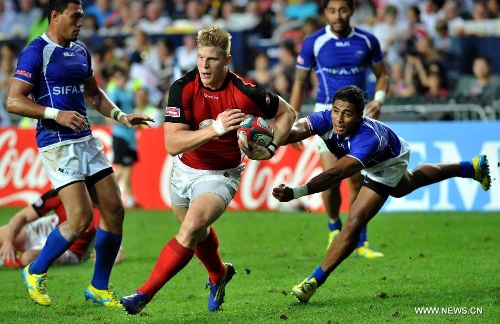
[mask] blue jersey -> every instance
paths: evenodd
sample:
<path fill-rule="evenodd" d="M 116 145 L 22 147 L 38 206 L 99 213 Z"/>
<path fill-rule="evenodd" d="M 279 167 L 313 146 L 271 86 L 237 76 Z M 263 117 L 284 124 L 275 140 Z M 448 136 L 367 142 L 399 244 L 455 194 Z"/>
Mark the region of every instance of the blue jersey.
<path fill-rule="evenodd" d="M 72 42 L 68 47 L 63 47 L 51 41 L 44 33 L 32 41 L 19 57 L 16 70 L 13 77 L 33 85 L 31 97 L 34 102 L 43 106 L 69 111 L 76 111 L 85 117 L 88 125 L 87 114 L 84 99 L 84 82 L 93 75 L 90 52 L 81 41 Z M 91 135 L 90 127 L 86 130 L 75 132 L 71 128 L 63 126 L 50 119 L 40 119 L 37 124 L 37 133 L 36 138 L 38 147 L 41 148 L 58 143 L 70 141 L 77 141 L 81 138 Z"/>
<path fill-rule="evenodd" d="M 402 145 L 398 136 L 385 124 L 379 121 L 366 117 L 362 117 L 363 119 L 358 128 L 353 130 L 350 136 L 342 137 L 334 134 L 331 114 L 332 110 L 326 110 L 310 114 L 307 119 L 312 135 L 319 135 L 324 141 L 330 151 L 339 159 L 346 155 L 354 158 L 360 161 L 364 168 L 372 167 L 382 162 L 400 155 Z"/>
<path fill-rule="evenodd" d="M 347 37 L 338 37 L 332 33 L 329 24 L 326 27 L 319 30 L 304 40 L 297 61 L 296 68 L 309 70 L 314 67 L 318 81 L 318 90 L 316 98 L 316 103 L 328 104 L 332 103 L 335 92 L 342 87 L 349 85 L 355 85 L 366 91 L 365 83 L 367 70 L 371 65 L 381 63 L 384 59 L 379 43 L 375 36 L 364 30 L 353 26 L 352 31 Z"/>

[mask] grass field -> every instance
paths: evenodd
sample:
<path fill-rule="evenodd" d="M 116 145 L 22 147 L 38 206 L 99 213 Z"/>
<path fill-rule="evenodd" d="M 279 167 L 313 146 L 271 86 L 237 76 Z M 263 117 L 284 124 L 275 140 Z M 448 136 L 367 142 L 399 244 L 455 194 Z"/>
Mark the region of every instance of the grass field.
<path fill-rule="evenodd" d="M 249 212 L 227 212 L 215 225 L 220 241 L 220 252 L 224 261 L 235 264 L 237 274 L 226 289 L 226 300 L 223 311 L 212 313 L 207 312 L 208 289 L 204 289 L 208 277 L 204 268 L 196 258 L 160 291 L 140 315 L 128 316 L 121 310 L 101 308 L 84 300 L 83 293 L 91 278 L 93 267 L 92 261 L 71 267 L 52 267 L 49 271 L 48 290 L 52 300 L 50 308 L 37 305 L 29 299 L 19 270 L 0 269 L 0 323 L 256 323 L 500 323 L 499 241 L 500 215 L 496 213 L 387 213 L 378 215 L 370 224 L 368 233 L 371 244 L 386 254 L 386 258 L 369 260 L 351 256 L 337 269 L 311 299 L 308 304 L 300 304 L 289 294 L 290 288 L 308 276 L 320 262 L 325 252 L 327 234 L 325 215 L 302 212 Z M 123 243 L 126 255 L 126 261 L 114 268 L 111 278 L 119 297 L 130 294 L 146 280 L 162 247 L 179 229 L 170 211 L 127 211 Z M 16 209 L 1 208 L 0 213 L 0 224 L 4 224 Z M 436 307 L 440 314 L 416 314 L 416 307 Z M 459 311 L 468 314 L 455 314 Z"/>

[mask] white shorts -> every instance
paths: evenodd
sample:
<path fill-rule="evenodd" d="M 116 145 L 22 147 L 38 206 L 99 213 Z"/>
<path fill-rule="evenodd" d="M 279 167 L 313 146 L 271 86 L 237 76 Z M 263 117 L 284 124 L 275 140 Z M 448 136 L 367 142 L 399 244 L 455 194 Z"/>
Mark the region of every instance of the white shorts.
<path fill-rule="evenodd" d="M 378 183 L 381 183 L 388 186 L 393 188 L 396 187 L 399 182 L 407 170 L 410 154 L 410 147 L 408 143 L 403 139 L 399 138 L 401 142 L 401 151 L 399 156 L 389 159 L 383 162 L 372 167 L 366 168 L 361 171 L 362 175 L 365 176 Z"/>
<path fill-rule="evenodd" d="M 330 152 L 324 141 L 319 135 L 315 135 L 315 139 L 317 146 L 319 154 Z M 318 112 L 330 109 L 332 109 L 332 104 L 326 104 L 316 103 L 314 107 L 314 112 Z"/>
<path fill-rule="evenodd" d="M 212 193 L 221 197 L 227 207 L 235 195 L 241 179 L 241 175 L 245 164 L 241 164 L 236 168 L 221 170 L 199 170 L 190 167 L 181 162 L 177 155 L 174 159 L 171 177 L 171 203 L 181 207 L 188 207 L 191 202 L 198 196 L 205 193 Z"/>
<path fill-rule="evenodd" d="M 25 225 L 24 227 L 26 235 L 25 243 L 24 247 L 25 251 L 32 248 L 36 248 L 41 249 L 45 244 L 49 234 L 58 226 L 59 220 L 58 215 L 48 215 L 50 216 L 45 216 Z M 66 250 L 60 257 L 61 262 L 58 264 L 67 265 L 72 265 L 79 264 L 80 260 L 78 256 L 74 253 L 68 250 Z"/>
<path fill-rule="evenodd" d="M 86 177 L 92 176 L 98 172 L 111 167 L 111 163 L 104 153 L 102 143 L 91 135 L 83 140 L 83 141 L 39 149 L 41 159 L 50 180 L 54 188 L 57 189 L 71 183 L 79 181 L 84 181 Z"/>

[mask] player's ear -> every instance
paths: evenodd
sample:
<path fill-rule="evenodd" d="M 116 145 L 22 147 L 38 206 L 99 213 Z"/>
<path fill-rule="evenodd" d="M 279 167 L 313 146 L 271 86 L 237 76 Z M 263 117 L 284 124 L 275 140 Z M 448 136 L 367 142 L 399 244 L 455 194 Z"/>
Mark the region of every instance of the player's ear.
<path fill-rule="evenodd" d="M 230 55 L 228 55 L 225 60 L 225 64 L 223 65 L 228 66 L 231 60 L 232 60 L 232 56 Z"/>

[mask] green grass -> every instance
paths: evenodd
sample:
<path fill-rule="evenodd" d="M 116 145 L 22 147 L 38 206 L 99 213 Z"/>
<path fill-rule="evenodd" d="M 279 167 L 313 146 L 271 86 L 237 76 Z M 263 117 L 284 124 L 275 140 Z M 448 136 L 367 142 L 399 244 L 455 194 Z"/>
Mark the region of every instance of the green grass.
<path fill-rule="evenodd" d="M 325 252 L 327 234 L 325 215 L 302 212 L 250 212 L 227 212 L 215 225 L 220 241 L 220 253 L 224 261 L 234 263 L 237 273 L 226 289 L 226 301 L 221 312 L 208 313 L 207 306 L 208 289 L 204 289 L 208 274 L 196 258 L 182 271 L 165 285 L 140 315 L 128 316 L 121 310 L 101 308 L 84 300 L 83 293 L 92 276 L 93 264 L 88 262 L 72 267 L 52 267 L 49 271 L 48 290 L 52 300 L 51 307 L 38 306 L 30 300 L 18 270 L 0 269 L 0 323 L 284 323 L 498 323 L 500 316 L 500 296 L 498 240 L 500 217 L 497 213 L 387 213 L 379 215 L 371 222 L 368 233 L 371 244 L 386 254 L 385 259 L 367 260 L 351 256 L 335 271 L 307 304 L 299 304 L 289 294 L 290 288 L 308 276 L 320 262 Z M 111 278 L 119 297 L 130 294 L 146 280 L 162 247 L 179 229 L 170 211 L 127 211 L 123 243 L 126 255 L 126 261 L 114 268 Z M 474 307 L 483 310 L 481 315 L 415 314 L 415 307 L 464 308 L 468 311 Z M 4 208 L 0 210 L 0 224 L 4 224 L 15 210 Z"/>

